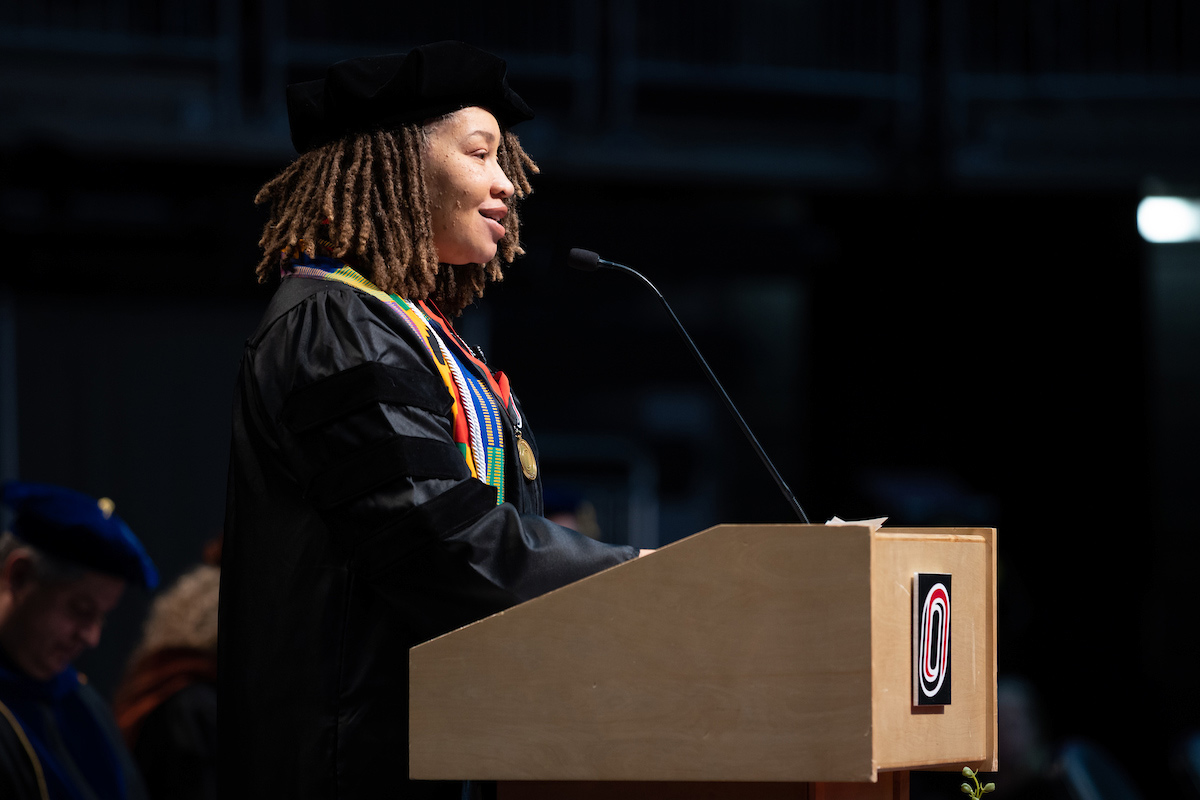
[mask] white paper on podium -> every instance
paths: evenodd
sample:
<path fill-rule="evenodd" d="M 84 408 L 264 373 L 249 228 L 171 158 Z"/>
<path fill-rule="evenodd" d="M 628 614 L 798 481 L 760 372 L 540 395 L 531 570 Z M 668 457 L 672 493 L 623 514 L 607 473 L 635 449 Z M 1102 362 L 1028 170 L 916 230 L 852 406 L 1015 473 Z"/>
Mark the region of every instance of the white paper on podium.
<path fill-rule="evenodd" d="M 835 516 L 824 524 L 834 526 L 867 526 L 873 534 L 889 517 L 883 517 L 866 520 L 853 520 L 849 521 L 843 520 Z"/>

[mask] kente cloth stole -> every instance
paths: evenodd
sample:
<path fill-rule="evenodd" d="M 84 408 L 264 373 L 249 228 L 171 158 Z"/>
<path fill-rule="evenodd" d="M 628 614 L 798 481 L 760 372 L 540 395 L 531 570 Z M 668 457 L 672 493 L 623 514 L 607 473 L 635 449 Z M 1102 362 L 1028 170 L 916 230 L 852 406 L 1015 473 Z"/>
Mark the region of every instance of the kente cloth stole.
<path fill-rule="evenodd" d="M 497 488 L 497 504 L 503 503 L 505 496 L 505 446 L 502 407 L 507 407 L 520 424 L 516 405 L 512 402 L 507 377 L 501 372 L 494 376 L 480 360 L 476 359 L 444 318 L 421 303 L 412 303 L 397 295 L 385 293 L 342 261 L 334 258 L 309 257 L 302 263 L 292 262 L 284 266 L 283 277 L 306 277 L 339 282 L 360 290 L 387 304 L 408 326 L 423 344 L 452 398 L 452 421 L 453 437 L 473 477 Z M 447 338 L 457 340 L 461 354 L 446 345 Z M 474 362 L 475 371 L 463 363 L 464 358 Z"/>

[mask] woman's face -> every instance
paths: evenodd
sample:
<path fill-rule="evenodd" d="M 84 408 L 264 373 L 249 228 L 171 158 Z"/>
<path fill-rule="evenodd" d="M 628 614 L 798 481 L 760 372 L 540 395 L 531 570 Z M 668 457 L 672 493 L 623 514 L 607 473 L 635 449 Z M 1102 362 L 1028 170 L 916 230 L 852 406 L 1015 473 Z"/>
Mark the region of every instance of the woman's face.
<path fill-rule="evenodd" d="M 427 127 L 422 155 L 427 187 L 430 197 L 434 243 L 440 263 L 452 264 L 486 263 L 496 255 L 498 241 L 505 235 L 504 219 L 508 211 L 505 200 L 514 194 L 514 186 L 500 167 L 498 153 L 501 137 L 499 125 L 491 113 L 479 107 L 470 107 L 457 111 Z"/>

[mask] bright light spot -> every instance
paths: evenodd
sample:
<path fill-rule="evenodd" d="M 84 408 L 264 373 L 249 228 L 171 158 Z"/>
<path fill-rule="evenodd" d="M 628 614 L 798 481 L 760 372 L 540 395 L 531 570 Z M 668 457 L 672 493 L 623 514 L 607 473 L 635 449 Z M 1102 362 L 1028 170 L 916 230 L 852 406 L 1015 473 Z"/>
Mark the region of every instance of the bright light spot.
<path fill-rule="evenodd" d="M 1137 217 L 1137 224 L 1139 232 L 1145 240 L 1154 243 L 1168 243 L 1194 241 L 1200 241 L 1200 201 L 1180 197 L 1158 196 L 1151 196 L 1143 199 L 1138 206 Z"/>

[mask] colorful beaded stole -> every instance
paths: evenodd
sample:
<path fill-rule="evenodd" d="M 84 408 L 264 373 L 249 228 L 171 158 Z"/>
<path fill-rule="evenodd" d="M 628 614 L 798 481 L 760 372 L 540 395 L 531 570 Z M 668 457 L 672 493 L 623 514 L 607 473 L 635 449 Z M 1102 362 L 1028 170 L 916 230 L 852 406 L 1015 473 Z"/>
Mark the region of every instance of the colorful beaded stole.
<path fill-rule="evenodd" d="M 424 346 L 453 399 L 452 418 L 454 439 L 472 475 L 497 489 L 497 505 L 505 501 L 505 463 L 504 431 L 501 402 L 517 415 L 515 403 L 510 403 L 507 378 L 500 372 L 495 378 L 487 368 L 474 358 L 463 343 L 464 357 L 471 359 L 487 378 L 483 379 L 464 364 L 455 350 L 446 345 L 446 335 L 457 337 L 446 320 L 420 303 L 412 303 L 397 295 L 385 293 L 342 261 L 334 258 L 308 257 L 301 263 L 291 262 L 284 265 L 282 277 L 306 277 L 338 282 L 354 287 L 387 304 L 409 327 Z"/>

